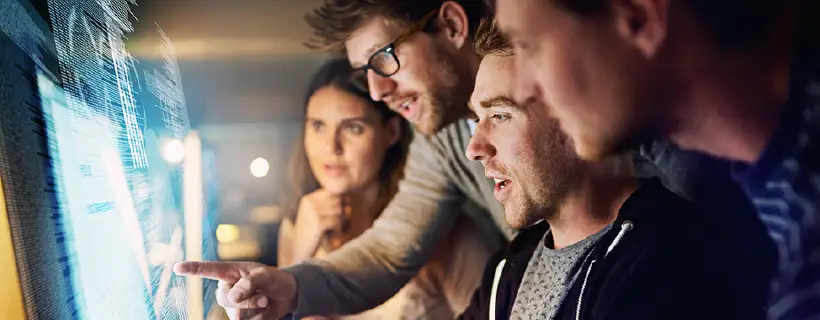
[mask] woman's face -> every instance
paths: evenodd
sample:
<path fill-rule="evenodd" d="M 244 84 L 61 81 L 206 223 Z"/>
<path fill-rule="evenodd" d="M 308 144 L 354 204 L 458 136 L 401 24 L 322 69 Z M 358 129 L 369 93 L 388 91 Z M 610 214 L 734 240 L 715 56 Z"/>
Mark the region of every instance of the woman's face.
<path fill-rule="evenodd" d="M 356 191 L 377 180 L 387 149 L 398 140 L 399 134 L 398 117 L 394 117 L 385 123 L 377 111 L 366 100 L 332 86 L 325 86 L 312 95 L 307 106 L 304 145 L 311 169 L 323 189 L 335 194 L 343 194 Z"/>

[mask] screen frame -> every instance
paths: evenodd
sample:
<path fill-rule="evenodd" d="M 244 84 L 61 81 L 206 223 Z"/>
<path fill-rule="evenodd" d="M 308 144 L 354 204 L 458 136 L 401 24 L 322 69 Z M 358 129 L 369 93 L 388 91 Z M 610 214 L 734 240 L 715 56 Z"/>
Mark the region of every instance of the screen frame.
<path fill-rule="evenodd" d="M 0 283 L 4 284 L 0 286 L 0 318 L 5 319 L 26 319 L 25 307 L 23 300 L 22 288 L 18 274 L 17 261 L 15 256 L 10 224 L 5 199 L 2 175 L 0 175 Z"/>

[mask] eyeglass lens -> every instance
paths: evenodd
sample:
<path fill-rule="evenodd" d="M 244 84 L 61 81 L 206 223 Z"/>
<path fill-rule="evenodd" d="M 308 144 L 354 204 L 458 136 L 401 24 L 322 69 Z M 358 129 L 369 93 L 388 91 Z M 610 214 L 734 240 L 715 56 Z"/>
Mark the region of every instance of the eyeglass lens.
<path fill-rule="evenodd" d="M 383 76 L 389 76 L 395 74 L 399 68 L 399 64 L 395 56 L 390 52 L 394 49 L 388 47 L 388 50 L 379 51 L 371 57 L 370 62 L 369 62 L 372 69 L 377 73 Z"/>

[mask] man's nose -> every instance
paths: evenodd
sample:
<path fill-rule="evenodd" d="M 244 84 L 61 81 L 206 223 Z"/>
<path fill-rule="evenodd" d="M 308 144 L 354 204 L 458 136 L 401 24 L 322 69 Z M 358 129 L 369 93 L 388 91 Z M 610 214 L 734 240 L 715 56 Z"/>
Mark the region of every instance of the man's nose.
<path fill-rule="evenodd" d="M 486 160 L 490 158 L 495 155 L 495 150 L 493 146 L 486 137 L 483 131 L 480 126 L 476 128 L 475 134 L 471 138 L 469 143 L 466 149 L 466 156 L 470 159 L 476 161 L 481 161 Z"/>
<path fill-rule="evenodd" d="M 392 92 L 395 91 L 396 83 L 393 79 L 376 74 L 373 70 L 368 70 L 367 73 L 368 85 L 371 97 L 375 101 L 381 101 Z"/>

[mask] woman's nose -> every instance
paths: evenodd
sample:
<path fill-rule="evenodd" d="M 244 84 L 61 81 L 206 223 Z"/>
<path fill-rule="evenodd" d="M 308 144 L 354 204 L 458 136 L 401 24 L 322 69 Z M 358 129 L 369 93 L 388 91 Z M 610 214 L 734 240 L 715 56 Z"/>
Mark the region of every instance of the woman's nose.
<path fill-rule="evenodd" d="M 342 141 L 341 134 L 339 130 L 335 130 L 333 134 L 329 135 L 329 136 L 326 142 L 326 149 L 331 153 L 337 155 L 343 155 L 343 145 Z"/>

